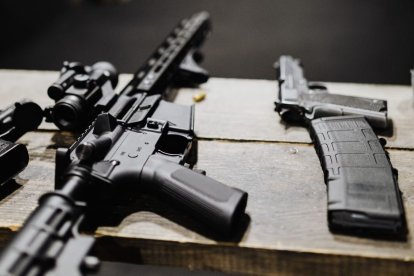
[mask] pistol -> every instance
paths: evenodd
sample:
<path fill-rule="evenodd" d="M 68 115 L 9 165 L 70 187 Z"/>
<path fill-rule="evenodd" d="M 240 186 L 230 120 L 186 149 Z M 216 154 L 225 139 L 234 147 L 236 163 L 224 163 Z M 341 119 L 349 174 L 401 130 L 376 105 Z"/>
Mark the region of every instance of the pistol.
<path fill-rule="evenodd" d="M 295 59 L 290 56 L 281 56 L 274 66 L 277 72 L 279 85 L 279 93 L 276 102 L 276 111 L 278 111 L 284 121 L 289 122 L 302 122 L 324 117 L 352 115 L 360 115 L 365 117 L 372 127 L 382 129 L 386 129 L 389 124 L 387 117 L 387 103 L 385 100 L 348 96 L 329 93 L 327 89 L 323 84 L 315 82 L 309 82 L 305 79 L 299 60 Z"/>
<path fill-rule="evenodd" d="M 4 183 L 22 171 L 27 166 L 29 159 L 27 148 L 21 144 L 13 143 L 27 132 L 37 129 L 43 118 L 43 111 L 38 105 L 28 100 L 22 100 L 0 111 L 0 167 L 2 168 L 0 176 L 0 184 Z"/>
<path fill-rule="evenodd" d="M 328 220 L 329 228 L 333 231 L 362 235 L 375 235 L 399 238 L 404 238 L 406 234 L 406 224 L 401 194 L 397 181 L 397 170 L 392 167 L 389 157 L 384 148 L 386 141 L 377 137 L 372 128 L 383 129 L 388 127 L 387 110 L 387 102 L 383 100 L 330 94 L 322 84 L 310 83 L 304 78 L 302 69 L 298 60 L 288 56 L 281 56 L 275 64 L 279 86 L 279 93 L 276 103 L 276 110 L 284 121 L 289 123 L 298 122 L 307 125 L 321 164 L 324 174 L 328 192 Z"/>

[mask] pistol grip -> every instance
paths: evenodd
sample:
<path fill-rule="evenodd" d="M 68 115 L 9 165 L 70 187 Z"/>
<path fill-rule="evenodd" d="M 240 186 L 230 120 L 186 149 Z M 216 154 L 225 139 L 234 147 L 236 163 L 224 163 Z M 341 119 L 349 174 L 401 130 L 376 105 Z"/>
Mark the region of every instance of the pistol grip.
<path fill-rule="evenodd" d="M 159 157 L 153 155 L 147 161 L 142 172 L 141 179 L 146 185 L 166 196 L 175 203 L 183 205 L 188 210 L 194 214 L 202 221 L 213 227 L 218 231 L 226 234 L 231 233 L 234 227 L 238 222 L 244 213 L 247 202 L 248 193 L 238 189 L 227 186 L 211 178 L 193 171 L 185 167 Z"/>
<path fill-rule="evenodd" d="M 326 92 L 320 92 L 318 93 L 310 93 L 303 96 L 303 106 L 306 106 L 306 109 L 312 113 L 306 113 L 306 117 L 311 120 L 325 117 L 340 116 L 347 116 L 351 115 L 358 116 L 364 116 L 371 126 L 377 129 L 386 129 L 389 127 L 389 123 L 387 115 L 387 101 L 383 100 L 349 96 L 328 93 Z"/>

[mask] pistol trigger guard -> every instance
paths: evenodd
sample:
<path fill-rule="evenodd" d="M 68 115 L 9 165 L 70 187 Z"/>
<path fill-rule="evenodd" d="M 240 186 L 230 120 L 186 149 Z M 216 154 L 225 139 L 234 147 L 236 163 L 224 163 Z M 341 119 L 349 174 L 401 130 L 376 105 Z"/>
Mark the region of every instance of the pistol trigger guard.
<path fill-rule="evenodd" d="M 284 121 L 292 123 L 299 123 L 303 121 L 304 113 L 302 110 L 298 109 L 285 109 L 281 108 L 279 111 L 280 116 L 282 119 Z"/>
<path fill-rule="evenodd" d="M 209 75 L 208 71 L 198 65 L 198 64 L 202 59 L 202 55 L 195 50 L 191 50 L 183 60 L 180 65 L 178 72 L 175 78 L 175 84 L 178 86 L 191 86 L 189 87 L 200 85 L 198 84 L 205 83 L 209 79 Z"/>

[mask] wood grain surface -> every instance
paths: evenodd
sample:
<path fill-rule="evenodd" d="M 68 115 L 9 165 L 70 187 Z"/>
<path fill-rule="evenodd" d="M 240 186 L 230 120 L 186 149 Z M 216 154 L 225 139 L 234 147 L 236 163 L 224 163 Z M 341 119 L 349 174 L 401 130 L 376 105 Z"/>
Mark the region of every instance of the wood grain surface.
<path fill-rule="evenodd" d="M 136 199 L 127 206 L 121 206 L 105 220 L 95 233 L 98 238 L 97 251 L 102 259 L 151 264 L 160 264 L 247 274 L 270 274 L 293 275 L 315 274 L 336 275 L 411 275 L 414 270 L 414 251 L 411 232 L 414 228 L 414 186 L 412 126 L 411 122 L 414 113 L 410 106 L 412 95 L 408 87 L 349 84 L 328 84 L 332 91 L 388 99 L 396 130 L 388 143 L 391 160 L 399 172 L 399 183 L 403 198 L 410 233 L 407 242 L 376 240 L 331 234 L 328 230 L 326 216 L 326 188 L 319 162 L 306 130 L 299 128 L 287 128 L 280 124 L 277 114 L 273 112 L 273 100 L 275 96 L 275 82 L 262 80 L 239 80 L 213 79 L 201 87 L 208 95 L 203 102 L 196 104 L 196 129 L 200 139 L 198 168 L 206 170 L 208 175 L 226 184 L 243 189 L 249 193 L 246 222 L 247 229 L 241 228 L 237 236 L 230 240 L 217 239 L 203 226 L 162 200 L 146 195 L 136 195 Z M 54 169 L 54 154 L 57 147 L 70 145 L 75 137 L 71 133 L 59 131 L 45 123 L 41 130 L 27 134 L 19 140 L 28 146 L 31 158 L 29 166 L 12 182 L 0 188 L 0 246 L 2 246 L 36 206 L 38 197 L 45 192 L 53 189 Z M 54 72 L 10 71 L 4 70 L 0 72 L 0 98 L 3 103 L 19 99 L 23 94 L 45 106 L 51 103 L 44 91 L 58 75 Z M 199 89 L 181 89 L 175 102 L 192 104 L 192 96 Z M 124 75 L 121 79 L 124 84 L 129 78 Z"/>
<path fill-rule="evenodd" d="M 280 117 L 274 110 L 274 104 L 277 94 L 277 81 L 261 80 L 229 79 L 212 78 L 199 89 L 181 89 L 174 102 L 188 105 L 193 103 L 192 96 L 202 91 L 207 92 L 206 100 L 196 104 L 196 114 L 195 125 L 198 136 L 205 138 L 255 141 L 294 142 L 307 143 L 311 142 L 308 132 L 302 127 L 287 126 L 280 121 Z M 411 139 L 412 123 L 414 116 L 414 111 L 412 107 L 413 95 L 411 88 L 407 86 L 333 83 L 325 83 L 330 91 L 334 93 L 357 96 L 384 99 L 388 100 L 388 113 L 394 124 L 392 137 L 387 137 L 388 147 L 414 149 L 414 139 Z M 46 94 L 48 86 L 58 78 L 58 72 L 36 71 L 0 70 L 0 79 L 4 80 L 0 88 L 0 96 L 11 100 L 7 102 L 16 101 L 24 97 L 35 99 L 43 108 L 54 103 Z M 122 74 L 117 89 L 121 89 L 131 77 L 131 75 Z M 54 125 L 43 123 L 41 129 L 55 129 Z"/>

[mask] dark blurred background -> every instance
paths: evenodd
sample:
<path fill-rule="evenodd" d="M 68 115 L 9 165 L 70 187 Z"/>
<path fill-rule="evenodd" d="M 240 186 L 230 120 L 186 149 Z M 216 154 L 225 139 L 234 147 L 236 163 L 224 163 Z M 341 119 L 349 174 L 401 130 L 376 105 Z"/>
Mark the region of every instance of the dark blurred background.
<path fill-rule="evenodd" d="M 414 1 L 364 0 L 305 0 L 301 1 L 293 0 L 168 0 L 93 1 L 81 0 L 2 0 L 0 4 L 1 39 L 0 46 L 0 68 L 59 70 L 63 60 L 76 60 L 85 63 L 92 63 L 99 60 L 108 60 L 115 64 L 120 72 L 134 72 L 180 19 L 200 10 L 209 10 L 213 21 L 213 33 L 203 49 L 206 55 L 204 65 L 214 77 L 227 77 L 273 79 L 272 63 L 282 54 L 290 54 L 301 58 L 306 68 L 306 77 L 311 80 L 351 82 L 408 84 L 410 80 L 409 70 L 414 64 Z"/>

